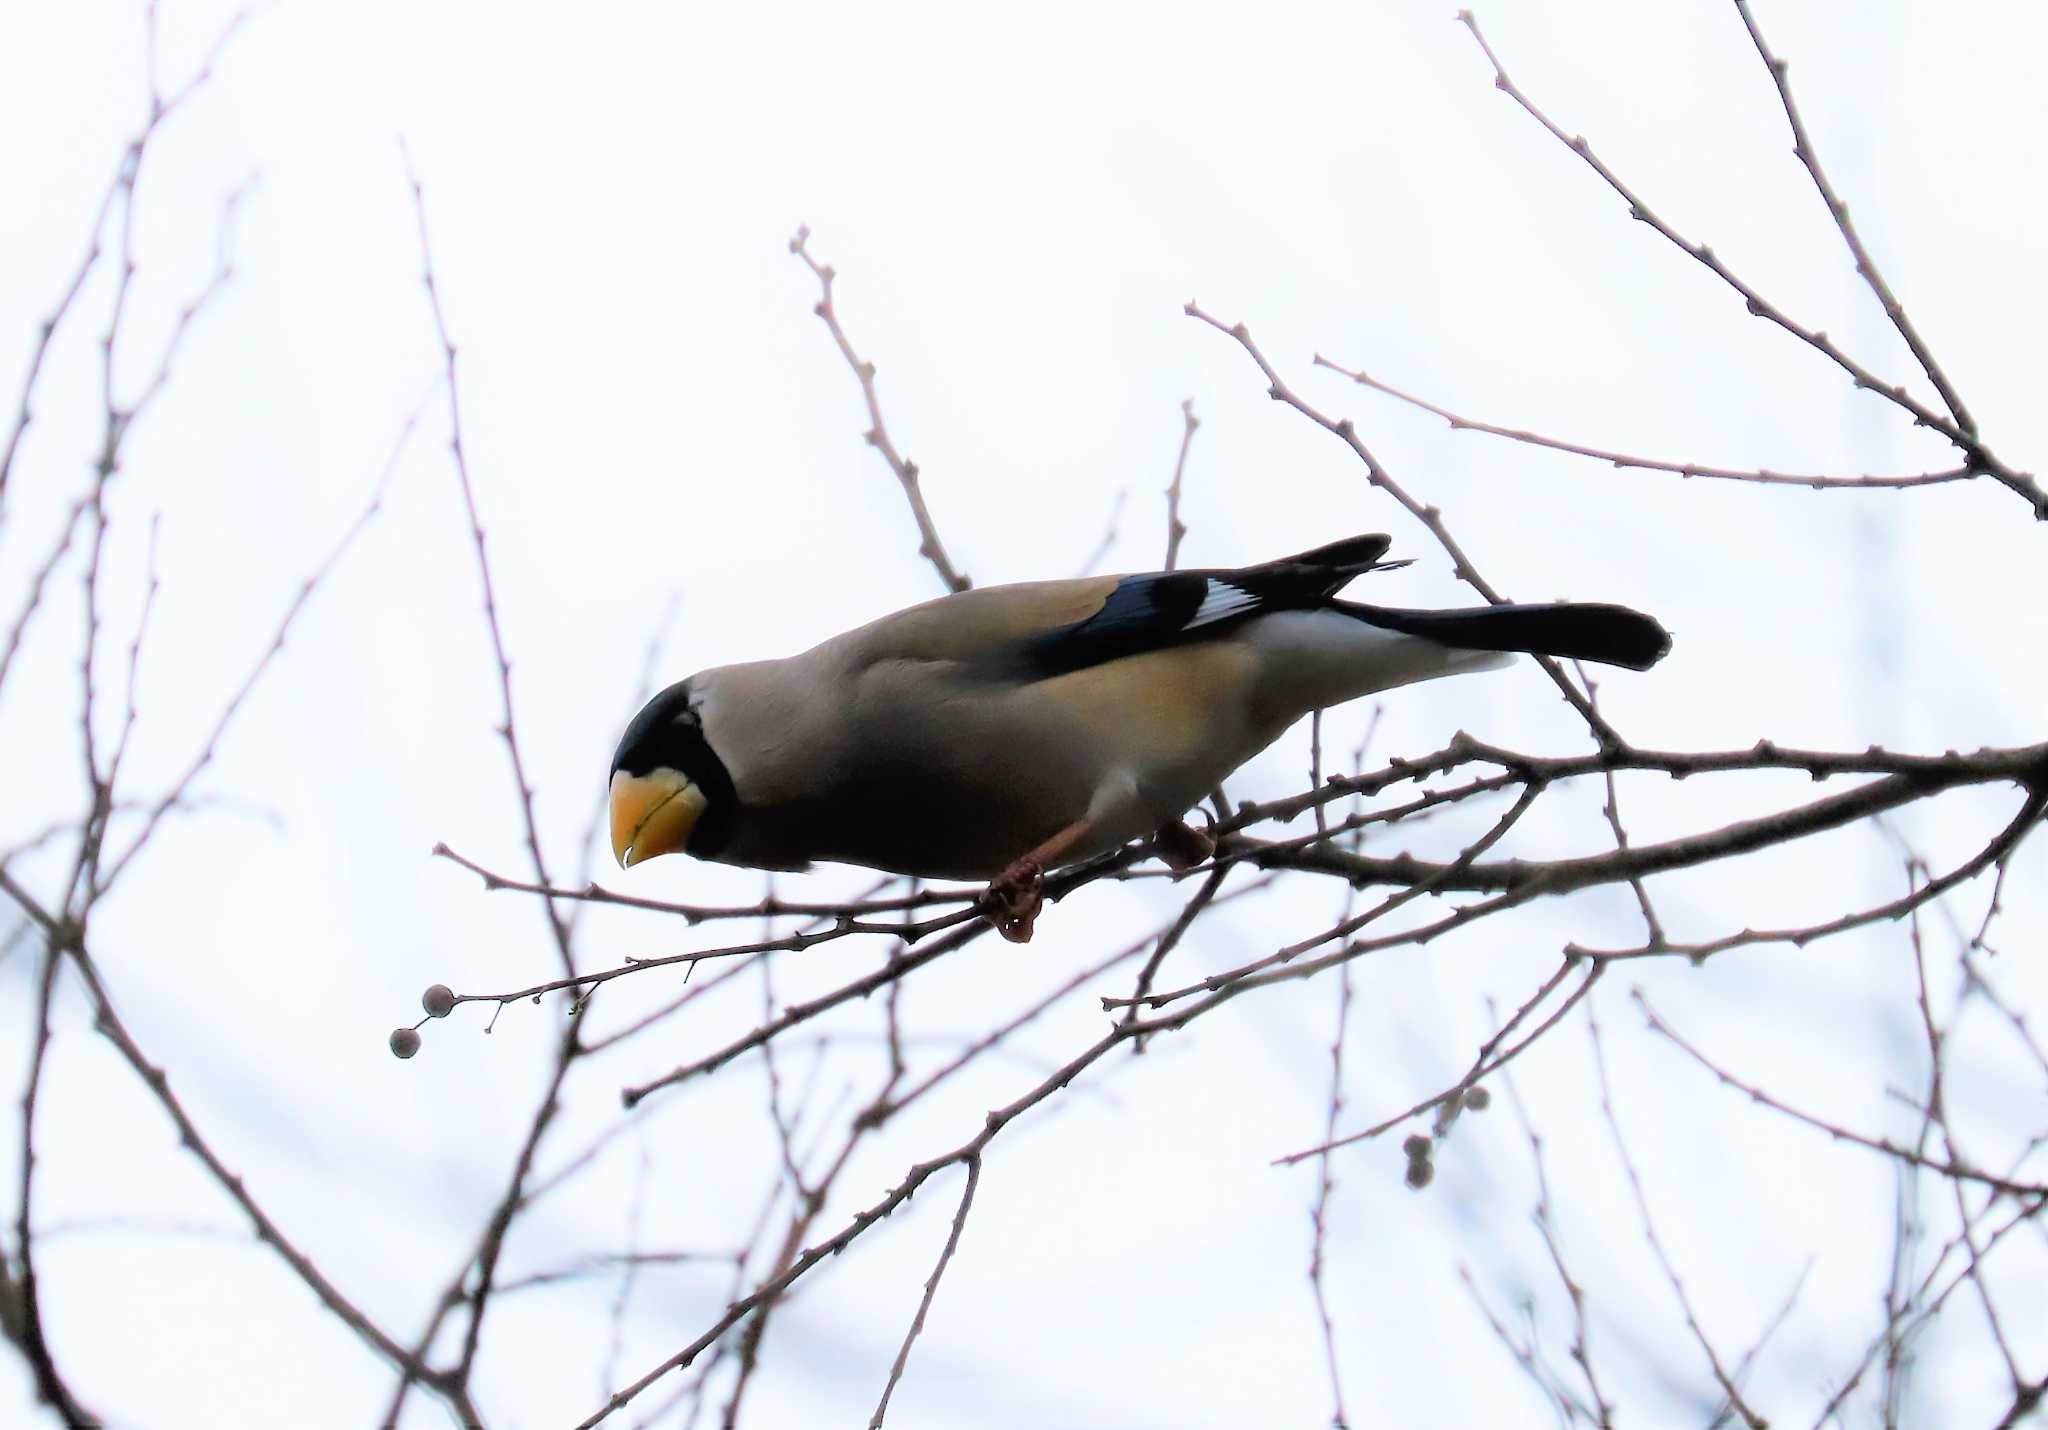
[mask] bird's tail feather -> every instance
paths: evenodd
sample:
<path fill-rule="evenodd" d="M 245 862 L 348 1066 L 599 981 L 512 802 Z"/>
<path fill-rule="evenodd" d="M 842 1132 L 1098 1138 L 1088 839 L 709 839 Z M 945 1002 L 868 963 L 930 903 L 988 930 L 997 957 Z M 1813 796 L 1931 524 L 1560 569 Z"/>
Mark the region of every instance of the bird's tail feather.
<path fill-rule="evenodd" d="M 1310 567 L 1316 574 L 1313 581 L 1326 593 L 1338 589 L 1354 577 L 1372 571 L 1396 570 L 1413 563 L 1409 560 L 1387 561 L 1383 559 L 1391 544 L 1391 536 L 1375 533 L 1348 538 L 1248 569 L 1246 573 L 1281 570 L 1294 572 Z"/>
<path fill-rule="evenodd" d="M 1642 670 L 1654 665 L 1670 649 L 1671 637 L 1655 619 L 1632 609 L 1611 604 L 1579 603 L 1504 605 L 1456 610 L 1416 610 L 1389 608 L 1349 602 L 1331 602 L 1332 607 L 1375 627 L 1424 638 L 1459 649 L 1518 652 L 1587 660 Z"/>
<path fill-rule="evenodd" d="M 1302 565 L 1342 568 L 1366 569 L 1379 561 L 1390 547 L 1392 538 L 1386 534 L 1374 533 L 1347 538 L 1281 559 L 1277 564 Z"/>

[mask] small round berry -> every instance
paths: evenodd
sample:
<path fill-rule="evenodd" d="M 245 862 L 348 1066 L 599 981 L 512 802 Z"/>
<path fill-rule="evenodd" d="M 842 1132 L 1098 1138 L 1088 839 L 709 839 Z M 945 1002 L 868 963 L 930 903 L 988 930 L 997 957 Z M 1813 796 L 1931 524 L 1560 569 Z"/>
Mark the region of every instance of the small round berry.
<path fill-rule="evenodd" d="M 1433 1163 L 1425 1156 L 1410 1161 L 1405 1174 L 1405 1180 L 1408 1186 L 1416 1190 L 1424 1189 L 1432 1182 L 1434 1173 Z"/>
<path fill-rule="evenodd" d="M 1426 1160 L 1429 1156 L 1432 1144 L 1429 1136 L 1415 1134 L 1405 1138 L 1402 1145 L 1404 1153 L 1410 1160 Z"/>
<path fill-rule="evenodd" d="M 1491 1104 L 1491 1094 L 1486 1088 L 1476 1086 L 1468 1089 L 1463 1096 L 1463 1104 L 1465 1108 L 1477 1112 L 1485 1111 Z"/>
<path fill-rule="evenodd" d="M 455 1005 L 455 997 L 450 988 L 442 984 L 436 984 L 429 987 L 422 996 L 422 1006 L 426 1013 L 435 1018 L 446 1017 Z"/>
<path fill-rule="evenodd" d="M 412 1027 L 400 1027 L 393 1030 L 389 1040 L 390 1049 L 395 1056 L 401 1059 L 409 1059 L 418 1051 L 421 1045 L 420 1034 Z"/>

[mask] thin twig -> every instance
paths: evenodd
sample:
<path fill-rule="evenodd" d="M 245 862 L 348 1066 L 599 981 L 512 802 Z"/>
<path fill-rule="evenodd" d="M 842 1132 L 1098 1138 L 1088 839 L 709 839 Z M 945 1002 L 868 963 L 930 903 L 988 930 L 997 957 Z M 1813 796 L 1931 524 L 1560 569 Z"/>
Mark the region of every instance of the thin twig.
<path fill-rule="evenodd" d="M 456 369 L 457 351 L 447 324 L 430 243 L 423 187 L 413 166 L 409 149 L 400 143 L 406 174 L 413 198 L 424 285 L 443 361 L 443 380 L 450 431 L 450 449 L 478 568 L 484 611 L 501 699 L 502 720 L 496 731 L 505 744 L 514 779 L 528 849 L 537 880 L 544 885 L 551 883 L 539 835 L 532 784 L 528 777 L 516 729 L 510 662 L 505 645 L 487 550 L 487 542 L 463 441 L 461 402 Z M 566 919 L 552 899 L 542 899 L 542 907 L 565 974 L 574 974 L 575 966 Z"/>
<path fill-rule="evenodd" d="M 1490 604 L 1504 604 L 1507 600 L 1480 575 L 1450 533 L 1438 507 L 1417 501 L 1395 481 L 1361 439 L 1351 418 L 1332 419 L 1307 403 L 1290 388 L 1260 350 L 1244 323 L 1225 324 L 1192 301 L 1184 306 L 1184 312 L 1235 339 L 1267 378 L 1269 397 L 1291 407 L 1345 442 L 1366 468 L 1368 483 L 1388 493 L 1426 528 L 1452 560 L 1454 576 L 1468 584 Z M 1593 709 L 1553 657 L 1539 655 L 1534 658 L 1585 722 L 1602 748 L 1619 748 L 1625 744 L 1619 734 Z"/>
<path fill-rule="evenodd" d="M 1899 898 L 1811 925 L 1765 930 L 1749 929 L 1714 940 L 1696 943 L 1669 943 L 1653 932 L 1651 943 L 1632 949 L 1596 949 L 1574 944 L 1567 947 L 1571 954 L 1611 961 L 1645 956 L 1680 955 L 1697 961 L 1734 948 L 1774 942 L 1789 943 L 1797 947 L 1869 924 L 1896 920 L 1979 875 L 2017 847 L 2048 811 L 2048 791 L 2029 797 L 2013 820 L 1976 854 L 1945 875 L 1929 879 Z"/>
<path fill-rule="evenodd" d="M 1332 1195 L 1335 1189 L 1328 1148 L 1336 1139 L 1336 1127 L 1344 1106 L 1343 1083 L 1345 1043 L 1353 994 L 1351 968 L 1348 964 L 1340 968 L 1335 1031 L 1331 1042 L 1329 1084 L 1324 1127 L 1324 1150 L 1318 1158 L 1316 1191 L 1310 1213 L 1312 1236 L 1308 1275 L 1322 1339 L 1325 1363 L 1331 1391 L 1333 1430 L 1346 1430 L 1348 1423 L 1336 1346 L 1336 1335 L 1325 1282 L 1325 1255 Z"/>
<path fill-rule="evenodd" d="M 10 629 L 4 646 L 0 646 L 0 687 L 4 687 L 7 675 L 33 617 L 41 607 L 43 593 L 49 579 L 70 549 L 79 525 L 91 502 L 89 495 L 72 503 L 48 555 L 32 575 L 23 605 Z"/>
<path fill-rule="evenodd" d="M 1167 537 L 1163 569 L 1170 572 L 1176 569 L 1181 543 L 1189 530 L 1180 513 L 1185 469 L 1194 434 L 1200 424 L 1193 411 L 1192 398 L 1183 400 L 1181 406 L 1184 422 L 1182 438 L 1171 481 L 1166 491 Z"/>
<path fill-rule="evenodd" d="M 1156 974 L 1167 956 L 1177 947 L 1202 911 L 1213 901 L 1232 868 L 1226 864 L 1213 867 L 1172 924 L 1160 938 L 1142 967 L 1131 998 L 1122 1004 L 1126 1021 L 1135 1018 L 1149 993 Z M 1136 1039 L 1132 1046 L 1134 1054 L 1143 1053 L 1145 1046 L 1144 1039 Z"/>
<path fill-rule="evenodd" d="M 1566 1295 L 1572 1312 L 1573 1340 L 1569 1353 L 1585 1381 L 1592 1403 L 1592 1418 L 1601 1430 L 1612 1430 L 1614 1407 L 1600 1385 L 1592 1353 L 1584 1288 L 1569 1268 L 1554 1218 L 1542 1138 L 1532 1124 L 1512 1074 L 1502 1074 L 1516 1118 L 1521 1125 L 1530 1148 L 1539 1193 L 1532 1216 L 1553 1269 Z"/>
<path fill-rule="evenodd" d="M 842 917 L 826 925 L 752 943 L 665 955 L 634 957 L 619 966 L 547 981 L 504 992 L 452 994 L 454 1004 L 474 1002 L 506 1005 L 525 999 L 536 999 L 549 992 L 574 991 L 586 997 L 592 990 L 613 980 L 659 968 L 679 966 L 690 968 L 702 962 L 808 948 L 815 945 L 862 934 L 898 934 L 905 927 L 913 939 L 968 923 L 982 917 L 977 909 L 964 909 L 906 926 L 867 922 Z"/>
<path fill-rule="evenodd" d="M 1610 768 L 1603 772 L 1605 799 L 1602 811 L 1613 833 L 1617 850 L 1626 851 L 1631 841 L 1621 817 L 1615 772 Z M 1658 946 L 1665 942 L 1664 930 L 1642 877 L 1638 876 L 1628 881 L 1644 920 L 1648 942 Z M 1598 684 L 1589 673 L 1582 661 L 1574 659 L 1573 666 L 1590 704 L 1598 708 Z"/>
<path fill-rule="evenodd" d="M 501 1280 L 495 1291 L 499 1295 L 583 1281 L 621 1271 L 629 1274 L 643 1267 L 724 1264 L 731 1262 L 731 1254 L 688 1251 L 624 1251 L 587 1254 L 571 1264 Z"/>
<path fill-rule="evenodd" d="M 869 1430 L 881 1430 L 890 1399 L 902 1375 L 913 1344 L 923 1328 L 941 1279 L 957 1249 L 978 1183 L 982 1162 L 977 1152 L 966 1159 L 966 1179 L 961 1198 L 946 1241 L 931 1275 L 927 1281 L 917 1311 L 895 1358 L 879 1402 L 869 1422 Z"/>
<path fill-rule="evenodd" d="M 1111 511 L 1103 535 L 1089 556 L 1075 572 L 1077 579 L 1093 575 L 1099 568 L 1115 544 L 1119 535 L 1122 516 L 1129 497 L 1129 487 L 1120 487 L 1112 503 Z"/>
<path fill-rule="evenodd" d="M 48 349 L 102 253 L 100 234 L 117 197 L 127 192 L 127 179 L 130 163 L 145 145 L 157 122 L 154 116 L 141 135 L 125 149 L 114 178 L 103 194 L 90 228 L 87 250 L 50 314 L 38 325 L 37 336 L 23 380 L 15 421 L 10 428 L 4 449 L 0 447 L 0 519 L 5 519 L 4 499 L 20 443 L 34 419 L 32 401 Z"/>
<path fill-rule="evenodd" d="M 1496 1338 L 1538 1389 L 1555 1412 L 1560 1427 L 1567 1427 L 1579 1419 L 1595 1421 L 1595 1414 L 1571 1388 L 1540 1357 L 1533 1333 L 1533 1307 L 1525 1300 L 1523 1308 L 1531 1321 L 1531 1337 L 1525 1342 L 1517 1342 L 1510 1330 L 1485 1299 L 1467 1267 L 1461 1263 L 1458 1269 L 1460 1280 Z"/>
<path fill-rule="evenodd" d="M 1759 28 L 1747 0 L 1736 0 L 1736 8 L 1777 89 L 1794 141 L 1794 153 L 1806 169 L 1855 261 L 1856 271 L 1866 280 L 1887 316 L 1913 354 L 1962 431 L 1974 437 L 1977 425 L 1878 268 L 1849 217 L 1849 209 L 1828 180 L 1793 98 L 1788 79 L 1789 62 L 1773 54 Z"/>
<path fill-rule="evenodd" d="M 1745 1402 L 1735 1376 L 1727 1370 L 1698 1319 L 1690 1297 L 1657 1232 L 1648 1199 L 1613 1106 L 1608 1067 L 1594 1004 L 1589 1003 L 1586 1023 L 1598 1078 L 1601 1110 L 1617 1154 L 1625 1171 L 1646 1239 L 1679 1304 L 1689 1332 L 1706 1359 L 1727 1403 L 1742 1417 L 1749 1430 L 1767 1430 L 1768 1422 Z"/>
<path fill-rule="evenodd" d="M 1480 432 L 1528 445 L 1584 456 L 1618 468 L 1663 472 L 1683 477 L 1739 481 L 1763 485 L 1781 485 L 1819 490 L 1915 488 L 1971 479 L 1978 474 L 1967 466 L 1919 474 L 1846 476 L 1776 472 L 1767 468 L 1741 469 L 1637 456 L 1466 417 L 1360 371 L 1342 366 L 1317 354 L 1313 361 L 1371 389 L 1444 419 L 1453 430 Z"/>
<path fill-rule="evenodd" d="M 954 1057 L 889 1102 L 872 1106 L 862 1115 L 878 1123 L 910 1105 L 1019 1031 L 1033 1022 L 1083 986 L 1155 945 L 1170 930 L 1171 926 L 1130 943 L 1076 973 L 1024 1009 L 962 1047 Z M 1248 896 L 1270 886 L 1274 876 L 1266 876 L 1208 901 L 1212 909 Z M 1178 924 L 1182 915 L 1177 914 L 1173 923 Z"/>
<path fill-rule="evenodd" d="M 975 902 L 982 890 L 953 888 L 923 889 L 907 895 L 885 898 L 855 898 L 838 902 L 799 902 L 772 898 L 749 904 L 724 906 L 689 905 L 621 893 L 591 882 L 580 888 L 544 885 L 494 871 L 441 843 L 429 851 L 433 857 L 446 859 L 479 876 L 486 890 L 522 892 L 559 900 L 589 902 L 677 915 L 690 925 L 711 921 L 767 917 L 835 918 L 899 912 L 911 909 Z"/>
<path fill-rule="evenodd" d="M 1503 1051 L 1501 1045 L 1514 1030 L 1555 992 L 1579 963 L 1567 958 L 1481 1046 L 1467 1071 L 1454 1085 L 1358 1132 L 1332 1138 L 1319 1145 L 1274 1159 L 1274 1166 L 1291 1166 L 1311 1157 L 1320 1158 L 1341 1147 L 1375 1138 L 1432 1109 L 1439 1109 L 1439 1129 L 1485 1079 L 1500 1070 L 1558 1026 L 1591 991 L 1605 966 L 1592 963 L 1578 986 L 1527 1035 Z"/>
<path fill-rule="evenodd" d="M 1268 969 L 1283 967 L 1308 951 L 1374 923 L 1420 897 L 1447 888 L 1455 888 L 1479 855 L 1505 837 L 1541 796 L 1541 786 L 1525 786 L 1512 807 L 1447 865 L 1434 866 L 1431 873 L 1412 881 L 1364 913 L 1340 921 L 1330 929 L 1224 974 L 1213 975 L 1196 985 L 1135 1000 L 1105 1000 L 1105 1008 L 1124 1006 L 1162 1007 L 1200 991 L 1216 993 Z M 1418 930 L 1394 936 L 1403 942 L 1416 938 Z"/>
<path fill-rule="evenodd" d="M 37 1161 L 35 1137 L 39 1098 L 51 1035 L 51 1009 L 57 977 L 68 954 L 71 931 L 52 926 L 47 935 L 37 991 L 35 1029 L 26 1086 L 21 1099 L 20 1161 L 15 1237 L 18 1272 L 6 1287 L 11 1312 L 7 1332 L 30 1366 L 38 1397 L 73 1424 L 98 1424 L 97 1417 L 83 1405 L 60 1370 L 45 1333 L 35 1254 L 36 1229 L 33 1214 L 34 1181 Z M 19 900 L 26 900 L 25 891 L 8 889 Z M 41 912 L 24 902 L 31 913 Z"/>
<path fill-rule="evenodd" d="M 510 663 L 502 633 L 486 539 L 463 444 L 460 395 L 456 369 L 457 350 L 449 333 L 433 262 L 423 190 L 407 150 L 400 144 L 413 200 L 424 284 L 442 357 L 451 452 L 475 556 L 491 651 L 495 662 L 503 719 L 497 730 L 506 747 L 535 878 L 543 886 L 551 883 L 539 836 L 531 783 L 527 776 L 515 722 Z M 552 1070 L 513 1165 L 508 1182 L 485 1225 L 470 1265 L 475 1269 L 473 1284 L 467 1284 L 467 1266 L 446 1291 L 419 1342 L 419 1356 L 424 1357 L 445 1318 L 458 1304 L 467 1304 L 469 1311 L 457 1365 L 442 1378 L 441 1385 L 466 1400 L 505 1238 L 524 1199 L 524 1189 L 546 1134 L 560 1108 L 562 1088 L 580 1050 L 580 1028 L 590 1005 L 588 996 L 578 999 L 557 1041 Z M 541 899 L 546 922 L 565 975 L 575 973 L 574 950 L 566 919 L 552 899 Z M 417 1375 L 406 1366 L 395 1390 L 389 1417 L 395 1419 Z"/>
<path fill-rule="evenodd" d="M 1640 988 L 1630 992 L 1652 1030 L 1674 1044 L 1726 1086 L 1744 1093 L 1754 1102 L 1829 1135 L 1834 1140 L 1847 1142 L 1946 1177 L 1979 1183 L 2001 1193 L 2023 1199 L 2048 1199 L 2048 1186 L 2022 1182 L 1942 1159 L 1929 1157 L 1889 1139 L 1864 1134 L 1799 1110 L 1725 1071 L 1669 1026 L 1647 1001 Z"/>
<path fill-rule="evenodd" d="M 707 1055 L 644 1084 L 625 1089 L 621 1096 L 626 1108 L 636 1107 L 649 1093 L 707 1074 L 797 1025 L 856 998 L 864 998 L 975 939 L 993 926 L 978 917 L 932 944 L 889 960 L 879 969 L 806 1002 L 790 1005 L 773 1019 Z"/>
<path fill-rule="evenodd" d="M 924 1183 L 940 1171 L 980 1155 L 1003 1129 L 1063 1088 L 1131 1035 L 1127 1028 L 1115 1027 L 1069 1060 L 1012 1103 L 989 1112 L 978 1134 L 949 1152 L 913 1166 L 905 1176 L 874 1203 L 853 1215 L 834 1235 L 802 1251 L 786 1267 L 735 1302 L 704 1332 L 608 1399 L 603 1406 L 579 1424 L 576 1430 L 590 1430 L 666 1375 L 685 1368 L 749 1314 L 781 1297 L 798 1279 L 846 1247 L 909 1200 Z M 961 930 L 962 935 L 972 936 L 978 929 Z"/>
<path fill-rule="evenodd" d="M 424 407 L 424 398 L 402 424 L 371 497 L 320 563 L 300 585 L 245 678 L 222 707 L 221 713 L 189 764 L 167 790 L 156 799 L 136 836 L 100 878 L 101 888 L 112 885 L 129 863 L 149 844 L 166 815 L 183 805 L 192 783 L 211 765 L 230 726 L 279 654 L 300 613 L 381 509 L 384 497 Z"/>
<path fill-rule="evenodd" d="M 1549 133 L 1579 157 L 1628 205 L 1630 217 L 1651 227 L 1742 297 L 1750 314 L 1765 319 L 1818 352 L 1849 375 L 1857 387 L 1878 394 L 1910 415 L 1916 424 L 1938 432 L 1962 453 L 1968 466 L 1989 475 L 2028 502 L 2037 519 L 2048 520 L 2048 496 L 2030 474 L 2011 469 L 1970 430 L 1911 395 L 1904 386 L 1888 383 L 1833 342 L 1825 332 L 1811 329 L 1794 320 L 1734 272 L 1708 244 L 1690 241 L 1660 216 L 1595 153 L 1585 137 L 1566 133 L 1514 84 L 1468 10 L 1460 10 L 1457 17 L 1467 27 L 1493 69 L 1495 87 L 1508 95 Z"/>
<path fill-rule="evenodd" d="M 1916 1004 L 1929 1057 L 1928 1084 L 1925 1106 L 1926 1121 L 1940 1133 L 1948 1161 L 1960 1164 L 1966 1161 L 1949 1114 L 1946 1073 L 1948 1039 L 1934 1014 L 1921 921 L 1917 908 L 1909 921 L 1908 934 L 1916 973 Z M 2007 1335 L 1994 1297 L 1982 1273 L 1983 1252 L 1975 1236 L 1963 1184 L 1951 1178 L 1949 1185 L 1958 1218 L 1958 1235 L 1967 1257 L 1968 1272 L 1993 1339 L 2006 1368 L 2009 1382 L 2017 1391 L 2025 1382 Z M 1905 867 L 1909 893 L 1916 883 L 1929 879 L 1929 869 L 1918 853 L 1908 849 Z"/>
<path fill-rule="evenodd" d="M 177 1127 L 181 1143 L 204 1165 L 214 1182 L 224 1190 L 250 1222 L 257 1236 L 274 1250 L 329 1311 L 351 1329 L 366 1344 L 395 1365 L 413 1367 L 427 1383 L 438 1384 L 438 1378 L 416 1365 L 410 1354 L 340 1292 L 324 1272 L 289 1240 L 248 1191 L 242 1177 L 228 1169 L 171 1089 L 167 1073 L 149 1059 L 117 1013 L 95 965 L 82 946 L 73 946 L 71 955 L 94 1005 L 96 1028 L 110 1041 Z"/>
<path fill-rule="evenodd" d="M 882 454 L 901 486 L 920 534 L 919 555 L 929 561 L 948 590 L 957 593 L 968 589 L 972 580 L 953 565 L 940 537 L 922 492 L 920 468 L 899 453 L 886 429 L 875 388 L 875 363 L 859 358 L 839 321 L 833 303 L 834 267 L 814 260 L 807 247 L 810 230 L 801 225 L 790 241 L 790 251 L 800 257 L 819 280 L 822 296 L 813 311 L 825 322 L 839 350 L 860 383 L 870 422 L 864 439 Z"/>

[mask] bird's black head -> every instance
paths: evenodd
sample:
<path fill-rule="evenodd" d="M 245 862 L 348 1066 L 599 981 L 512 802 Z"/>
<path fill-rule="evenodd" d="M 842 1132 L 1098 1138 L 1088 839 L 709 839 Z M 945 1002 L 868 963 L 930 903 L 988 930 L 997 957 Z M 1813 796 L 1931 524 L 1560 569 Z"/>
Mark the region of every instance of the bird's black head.
<path fill-rule="evenodd" d="M 728 836 L 737 805 L 731 775 L 705 737 L 701 715 L 688 679 L 659 692 L 628 724 L 611 765 L 610 816 L 614 853 L 625 867 L 680 849 L 704 857 L 715 855 Z"/>

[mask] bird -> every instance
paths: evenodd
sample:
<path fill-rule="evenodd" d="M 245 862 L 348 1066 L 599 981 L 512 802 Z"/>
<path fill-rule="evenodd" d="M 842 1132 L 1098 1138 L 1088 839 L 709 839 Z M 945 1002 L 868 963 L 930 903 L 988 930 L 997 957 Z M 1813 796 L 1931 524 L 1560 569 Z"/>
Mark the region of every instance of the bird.
<path fill-rule="evenodd" d="M 1171 867 L 1193 868 L 1213 853 L 1213 838 L 1185 823 L 1184 814 L 1307 713 L 1411 682 L 1503 666 L 1519 651 L 1648 670 L 1670 650 L 1670 635 L 1654 618 L 1624 606 L 1573 601 L 1425 611 L 1341 600 L 1337 593 L 1355 578 L 1411 564 L 1386 560 L 1392 538 L 1369 533 L 1246 568 L 1150 572 L 970 588 L 886 615 L 792 656 L 709 668 L 660 690 L 627 724 L 611 765 L 608 814 L 615 857 L 626 868 L 674 851 L 729 864 L 778 871 L 835 861 L 923 879 L 990 881 L 979 908 L 1007 939 L 1030 940 L 1046 871 L 1087 860 L 1147 836 Z"/>

